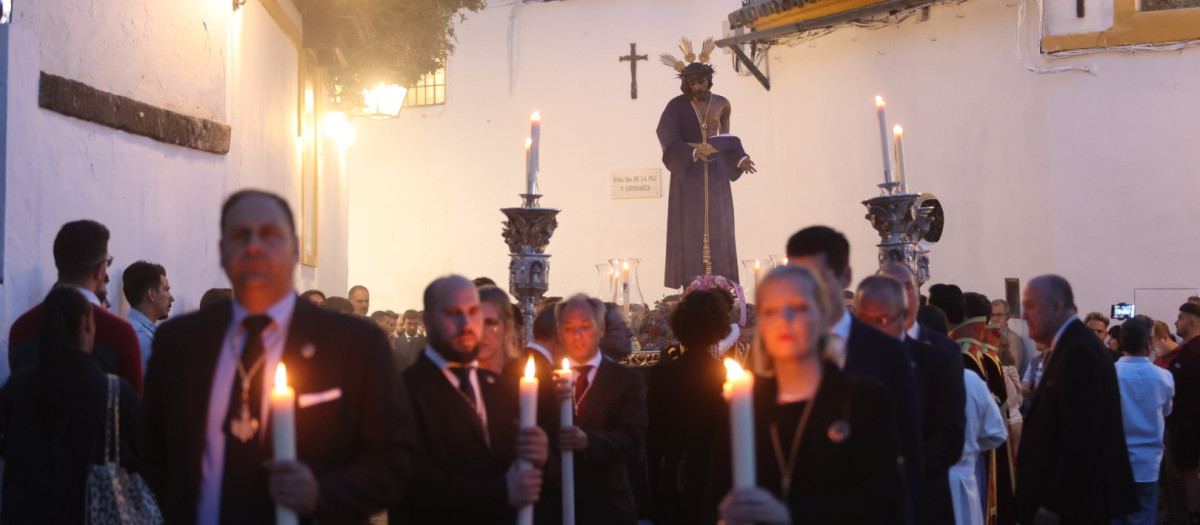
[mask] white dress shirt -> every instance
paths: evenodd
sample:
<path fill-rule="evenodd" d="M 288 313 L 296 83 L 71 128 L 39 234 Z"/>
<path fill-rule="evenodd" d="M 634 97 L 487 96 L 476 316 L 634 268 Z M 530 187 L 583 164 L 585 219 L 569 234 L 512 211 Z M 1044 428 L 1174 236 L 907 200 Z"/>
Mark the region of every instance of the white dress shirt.
<path fill-rule="evenodd" d="M 1158 367 L 1147 356 L 1122 356 L 1115 365 L 1121 397 L 1123 424 L 1135 483 L 1157 482 L 1163 454 L 1164 417 L 1171 413 L 1174 383 L 1171 373 Z"/>
<path fill-rule="evenodd" d="M 953 506 L 957 525 L 984 525 L 981 496 L 977 482 L 975 463 L 981 452 L 994 449 L 1003 444 L 1007 437 L 1005 426 L 998 407 L 986 385 L 978 375 L 969 370 L 964 370 L 964 383 L 966 394 L 966 420 L 964 438 L 963 453 L 958 463 L 950 468 L 949 474 Z"/>
<path fill-rule="evenodd" d="M 488 426 L 488 421 L 485 403 L 481 393 L 478 375 L 478 361 L 476 360 L 461 366 L 469 369 L 468 377 L 474 393 L 474 407 L 486 433 Z M 459 377 L 450 370 L 450 363 L 437 351 L 431 347 L 427 346 L 424 354 L 440 369 L 454 389 L 461 391 Z"/>
<path fill-rule="evenodd" d="M 825 350 L 826 356 L 832 360 L 840 369 L 844 369 L 847 355 L 846 346 L 850 332 L 852 321 L 852 317 L 847 310 L 843 309 L 841 317 L 837 323 L 833 325 L 830 331 L 830 339 L 828 347 Z"/>
<path fill-rule="evenodd" d="M 242 324 L 243 320 L 251 314 L 235 300 L 232 304 L 232 319 L 226 332 L 214 372 L 209 398 L 206 426 L 206 439 L 201 468 L 201 480 L 197 519 L 199 525 L 217 525 L 219 520 L 225 449 L 225 435 L 223 429 L 228 412 L 233 381 L 239 380 L 237 369 L 242 350 L 246 343 L 246 331 Z M 273 385 L 274 371 L 282 357 L 297 298 L 292 292 L 267 309 L 266 313 L 272 320 L 261 335 L 264 346 L 264 365 L 255 375 L 262 381 L 260 407 L 260 428 L 254 439 L 265 439 L 266 427 L 270 420 L 268 393 Z"/>

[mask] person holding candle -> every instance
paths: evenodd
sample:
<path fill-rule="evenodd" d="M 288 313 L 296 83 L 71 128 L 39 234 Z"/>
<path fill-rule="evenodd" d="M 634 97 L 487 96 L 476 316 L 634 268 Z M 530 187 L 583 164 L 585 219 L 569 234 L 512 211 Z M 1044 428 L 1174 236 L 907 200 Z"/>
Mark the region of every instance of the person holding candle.
<path fill-rule="evenodd" d="M 402 376 L 413 403 L 417 436 L 414 483 L 401 502 L 388 510 L 389 523 L 396 525 L 445 524 L 511 524 L 518 508 L 537 502 L 542 488 L 542 468 L 547 461 L 548 443 L 546 433 L 538 427 L 518 429 L 519 404 L 517 383 L 478 366 L 479 343 L 484 329 L 479 293 L 470 280 L 454 275 L 434 280 L 424 291 L 424 306 L 428 348 Z M 527 460 L 533 468 L 521 470 L 517 459 Z"/>
<path fill-rule="evenodd" d="M 233 289 L 233 299 L 166 322 L 156 332 L 147 376 L 143 413 L 144 475 L 159 502 L 167 523 L 229 524 L 274 523 L 277 506 L 293 510 L 304 522 L 359 523 L 398 500 L 410 478 L 411 414 L 405 391 L 398 386 L 386 337 L 371 321 L 331 313 L 298 298 L 293 285 L 300 247 L 290 206 L 281 196 L 257 190 L 241 190 L 228 197 L 221 210 L 220 261 Z M 277 364 L 286 364 L 287 384 L 295 391 L 295 460 L 275 460 L 270 396 Z"/>
<path fill-rule="evenodd" d="M 811 269 L 800 267 L 778 267 L 766 275 L 759 287 L 758 347 L 766 375 L 755 375 L 753 383 L 754 429 L 757 487 L 713 492 L 724 495 L 716 511 L 726 525 L 813 523 L 892 523 L 901 502 L 892 420 L 887 392 L 875 382 L 842 373 L 824 352 L 831 336 L 826 319 L 837 311 L 821 279 Z M 718 460 L 720 486 L 728 487 L 730 460 Z M 728 459 L 730 450 L 727 436 L 714 450 Z"/>
<path fill-rule="evenodd" d="M 652 517 L 656 525 L 690 525 L 700 521 L 710 467 L 709 458 L 715 436 L 725 421 L 720 416 L 723 409 L 722 386 L 725 379 L 725 369 L 710 349 L 730 332 L 726 299 L 718 296 L 719 290 L 695 290 L 686 294 L 672 313 L 669 320 L 672 332 L 682 345 L 682 355 L 675 360 L 660 360 L 653 369 L 647 392 L 648 423 L 646 446 L 653 498 Z"/>
<path fill-rule="evenodd" d="M 574 479 L 551 484 L 556 492 L 565 486 L 575 490 L 576 525 L 632 525 L 637 522 L 638 513 L 628 467 L 641 456 L 647 419 L 645 401 L 646 385 L 641 374 L 604 358 L 599 350 L 600 338 L 605 329 L 605 305 L 599 300 L 579 293 L 556 305 L 560 343 L 574 373 L 575 380 L 572 387 L 561 380 L 556 386 L 560 399 L 575 400 L 574 424 L 560 429 L 556 445 L 558 449 L 574 451 Z"/>

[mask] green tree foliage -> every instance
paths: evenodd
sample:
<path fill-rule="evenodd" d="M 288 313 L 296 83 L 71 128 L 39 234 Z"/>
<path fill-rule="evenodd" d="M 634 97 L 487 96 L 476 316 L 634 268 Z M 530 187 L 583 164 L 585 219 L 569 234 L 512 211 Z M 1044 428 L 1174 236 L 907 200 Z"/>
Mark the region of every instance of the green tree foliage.
<path fill-rule="evenodd" d="M 444 66 L 446 58 L 455 51 L 455 24 L 465 19 L 467 11 L 478 12 L 486 6 L 486 0 L 337 0 L 339 10 L 356 18 L 363 29 L 361 41 L 356 44 L 347 43 L 347 59 L 350 65 L 346 70 L 335 72 L 346 96 L 353 98 L 364 89 L 381 82 L 408 86 L 413 84 L 423 75 Z"/>

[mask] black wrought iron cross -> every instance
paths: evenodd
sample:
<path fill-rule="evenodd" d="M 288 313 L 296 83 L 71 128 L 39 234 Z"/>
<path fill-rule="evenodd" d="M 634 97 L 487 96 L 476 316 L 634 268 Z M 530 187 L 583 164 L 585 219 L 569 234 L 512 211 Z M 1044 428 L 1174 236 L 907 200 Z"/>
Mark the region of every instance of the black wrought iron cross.
<path fill-rule="evenodd" d="M 638 61 L 643 61 L 648 59 L 648 55 L 640 55 L 636 54 L 636 43 L 630 43 L 631 49 L 629 56 L 619 57 L 619 61 L 629 61 L 631 66 L 631 99 L 637 99 L 637 94 L 636 65 Z"/>

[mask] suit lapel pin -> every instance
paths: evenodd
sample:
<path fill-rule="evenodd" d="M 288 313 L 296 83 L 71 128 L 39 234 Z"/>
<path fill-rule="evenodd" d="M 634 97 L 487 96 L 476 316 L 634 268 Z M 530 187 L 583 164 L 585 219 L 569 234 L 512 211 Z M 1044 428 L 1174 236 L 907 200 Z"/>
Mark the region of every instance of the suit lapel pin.
<path fill-rule="evenodd" d="M 486 380 L 488 384 L 494 384 L 495 380 L 496 379 L 492 376 L 486 376 Z"/>
<path fill-rule="evenodd" d="M 305 345 L 301 349 L 301 356 L 306 359 L 312 358 L 316 352 L 315 345 L 310 343 Z"/>
<path fill-rule="evenodd" d="M 827 432 L 827 436 L 833 444 L 840 444 L 850 437 L 850 425 L 846 419 L 839 419 L 830 426 Z"/>

